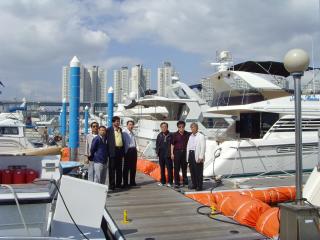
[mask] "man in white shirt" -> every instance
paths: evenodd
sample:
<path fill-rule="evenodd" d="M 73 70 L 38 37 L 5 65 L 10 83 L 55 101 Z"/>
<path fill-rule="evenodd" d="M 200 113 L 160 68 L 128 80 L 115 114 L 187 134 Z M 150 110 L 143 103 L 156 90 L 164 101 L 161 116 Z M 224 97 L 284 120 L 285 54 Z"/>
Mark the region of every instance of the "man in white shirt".
<path fill-rule="evenodd" d="M 125 154 L 124 158 L 123 177 L 123 187 L 126 188 L 128 187 L 128 176 L 130 173 L 130 186 L 136 186 L 135 178 L 136 176 L 137 155 L 137 149 L 136 140 L 133 131 L 134 125 L 134 121 L 130 120 L 128 121 L 127 122 L 127 126 L 123 131 L 124 144 Z"/>
<path fill-rule="evenodd" d="M 84 155 L 86 156 L 86 163 L 90 164 L 89 165 L 88 170 L 88 180 L 90 181 L 94 181 L 94 164 L 93 159 L 91 156 L 90 152 L 92 141 L 98 134 L 98 132 L 99 124 L 96 122 L 92 122 L 90 126 L 91 128 L 91 133 L 86 135 L 85 151 Z"/>
<path fill-rule="evenodd" d="M 205 156 L 206 144 L 204 135 L 198 132 L 198 124 L 194 123 L 190 124 L 191 132 L 192 132 L 189 138 L 187 146 L 187 158 L 188 160 L 191 177 L 192 182 L 192 186 L 190 186 L 190 189 L 196 189 L 196 191 L 200 191 L 202 190 L 203 178 L 203 164 L 205 160 Z"/>

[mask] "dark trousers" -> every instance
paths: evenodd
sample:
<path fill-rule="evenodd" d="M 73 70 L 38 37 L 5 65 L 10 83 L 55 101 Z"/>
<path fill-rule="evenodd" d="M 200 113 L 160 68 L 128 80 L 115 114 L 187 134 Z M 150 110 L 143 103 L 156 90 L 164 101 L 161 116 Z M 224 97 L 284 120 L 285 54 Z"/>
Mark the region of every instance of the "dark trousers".
<path fill-rule="evenodd" d="M 114 158 L 110 158 L 109 173 L 109 186 L 111 189 L 115 187 L 121 187 L 122 177 L 123 159 L 124 151 L 122 147 L 116 147 L 115 150 L 115 156 Z"/>
<path fill-rule="evenodd" d="M 195 159 L 195 155 L 194 151 L 189 151 L 189 155 L 188 159 L 190 171 L 192 183 L 192 187 L 196 188 L 198 190 L 202 190 L 203 178 L 203 163 L 197 163 Z"/>
<path fill-rule="evenodd" d="M 179 176 L 180 169 L 181 167 L 183 179 L 183 183 L 184 185 L 188 185 L 187 170 L 186 151 L 187 150 L 174 150 L 174 177 L 175 185 L 180 185 L 180 174 Z"/>
<path fill-rule="evenodd" d="M 167 168 L 168 176 L 168 183 L 171 184 L 173 183 L 173 167 L 172 160 L 166 155 L 168 154 L 161 154 L 161 152 L 160 151 L 159 160 L 160 169 L 161 177 L 161 183 L 164 184 L 166 183 L 165 168 Z"/>
<path fill-rule="evenodd" d="M 128 176 L 130 173 L 130 185 L 135 185 L 136 170 L 137 160 L 137 152 L 136 148 L 129 148 L 126 154 L 125 155 L 124 159 L 123 176 L 123 182 L 124 186 L 128 185 Z"/>

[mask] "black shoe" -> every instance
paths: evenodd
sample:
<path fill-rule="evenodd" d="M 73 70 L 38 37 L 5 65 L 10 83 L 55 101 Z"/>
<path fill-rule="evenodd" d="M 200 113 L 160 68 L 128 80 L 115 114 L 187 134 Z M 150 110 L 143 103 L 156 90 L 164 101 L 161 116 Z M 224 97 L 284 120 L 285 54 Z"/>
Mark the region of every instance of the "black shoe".
<path fill-rule="evenodd" d="M 109 190 L 115 190 L 115 186 L 109 186 Z"/>
<path fill-rule="evenodd" d="M 136 186 L 138 185 L 134 182 L 135 183 L 130 183 L 130 186 Z"/>
<path fill-rule="evenodd" d="M 190 190 L 195 189 L 197 188 L 194 186 L 189 186 L 188 189 L 192 189 Z"/>
<path fill-rule="evenodd" d="M 174 188 L 180 188 L 180 185 L 174 185 Z"/>
<path fill-rule="evenodd" d="M 127 184 L 125 184 L 120 187 L 124 189 L 130 188 L 129 187 L 129 185 Z"/>
<path fill-rule="evenodd" d="M 114 187 L 119 188 L 121 188 L 121 183 L 120 185 L 118 184 Z"/>
<path fill-rule="evenodd" d="M 196 191 L 202 191 L 202 188 L 198 187 L 197 186 Z"/>

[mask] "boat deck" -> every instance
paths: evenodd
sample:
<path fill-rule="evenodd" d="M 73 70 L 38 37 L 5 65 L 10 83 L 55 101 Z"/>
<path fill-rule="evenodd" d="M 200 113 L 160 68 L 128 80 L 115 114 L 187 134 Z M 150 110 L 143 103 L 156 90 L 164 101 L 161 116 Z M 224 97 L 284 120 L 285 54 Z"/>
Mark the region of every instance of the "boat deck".
<path fill-rule="evenodd" d="M 158 186 L 156 182 L 148 176 L 138 173 L 137 176 L 137 182 L 138 186 L 127 190 L 111 192 L 108 195 L 106 206 L 107 211 L 124 239 L 143 239 L 147 240 L 158 239 L 244 239 L 268 239 L 258 233 L 253 229 L 243 226 L 220 222 L 211 219 L 206 216 L 197 214 L 197 208 L 201 205 L 196 202 L 186 197 L 179 192 L 167 187 Z M 122 223 L 124 210 L 127 210 L 129 223 L 125 224 Z M 232 221 L 228 218 L 220 215 L 216 218 Z"/>

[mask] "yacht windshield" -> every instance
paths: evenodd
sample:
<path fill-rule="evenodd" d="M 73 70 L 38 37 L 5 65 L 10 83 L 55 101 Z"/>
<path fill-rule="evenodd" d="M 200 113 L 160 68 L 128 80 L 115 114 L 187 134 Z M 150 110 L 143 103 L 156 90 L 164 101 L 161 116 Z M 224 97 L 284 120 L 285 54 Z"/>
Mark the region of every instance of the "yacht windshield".
<path fill-rule="evenodd" d="M 223 118 L 204 117 L 202 123 L 206 128 L 227 128 L 229 125 L 225 119 Z"/>
<path fill-rule="evenodd" d="M 0 127 L 0 135 L 17 135 L 19 134 L 18 127 Z"/>

